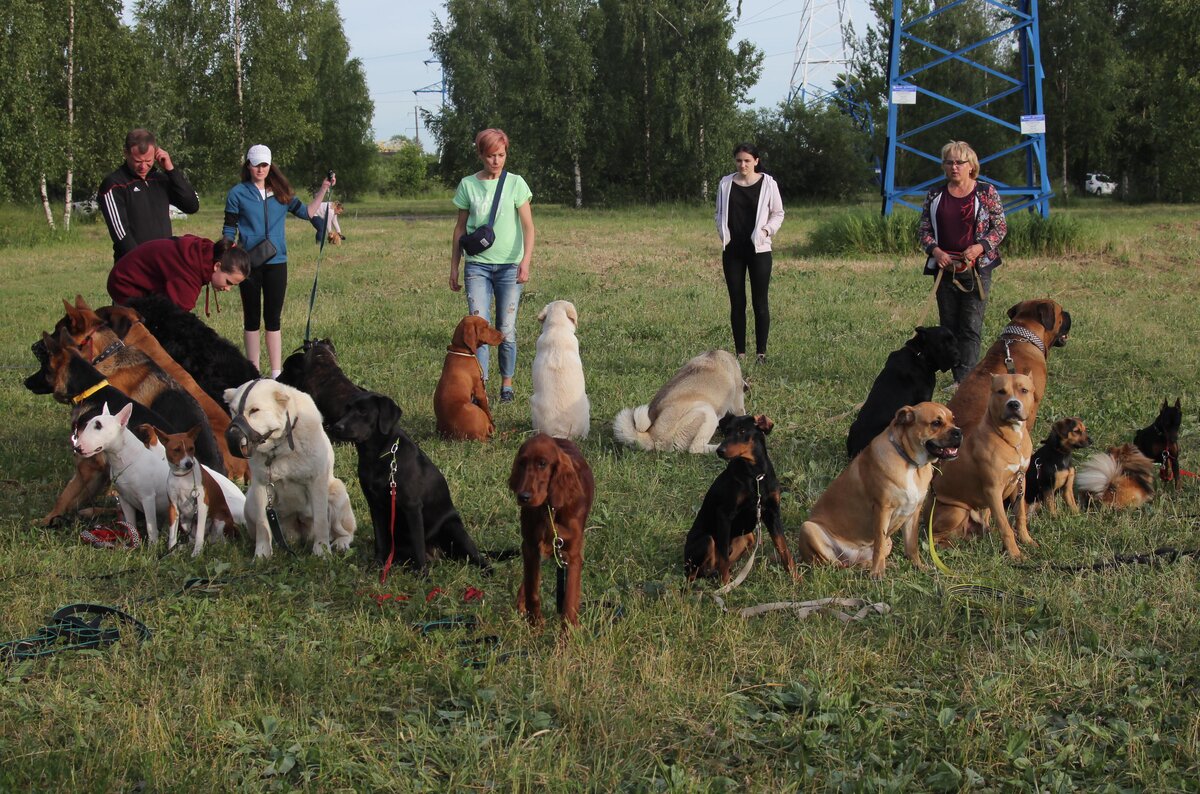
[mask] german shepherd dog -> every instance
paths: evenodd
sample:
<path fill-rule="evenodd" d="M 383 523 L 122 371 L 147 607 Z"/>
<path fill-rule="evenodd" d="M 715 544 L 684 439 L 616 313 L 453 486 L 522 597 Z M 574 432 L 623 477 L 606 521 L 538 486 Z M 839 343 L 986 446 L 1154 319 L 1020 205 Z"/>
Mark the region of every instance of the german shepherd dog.
<path fill-rule="evenodd" d="M 1143 454 L 1160 465 L 1160 476 L 1165 481 L 1173 481 L 1176 491 L 1181 487 L 1178 438 L 1182 420 L 1181 400 L 1177 399 L 1172 407 L 1164 399 L 1157 417 L 1151 425 L 1135 432 L 1134 443 Z"/>

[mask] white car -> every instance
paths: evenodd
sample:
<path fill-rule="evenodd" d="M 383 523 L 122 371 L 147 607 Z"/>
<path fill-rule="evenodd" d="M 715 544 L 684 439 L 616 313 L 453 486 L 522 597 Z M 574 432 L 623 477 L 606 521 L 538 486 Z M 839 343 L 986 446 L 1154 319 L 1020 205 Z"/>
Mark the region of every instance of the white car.
<path fill-rule="evenodd" d="M 1087 174 L 1085 184 L 1085 191 L 1090 194 L 1097 195 L 1110 195 L 1114 193 L 1117 186 L 1115 181 L 1105 174 L 1096 172 Z"/>

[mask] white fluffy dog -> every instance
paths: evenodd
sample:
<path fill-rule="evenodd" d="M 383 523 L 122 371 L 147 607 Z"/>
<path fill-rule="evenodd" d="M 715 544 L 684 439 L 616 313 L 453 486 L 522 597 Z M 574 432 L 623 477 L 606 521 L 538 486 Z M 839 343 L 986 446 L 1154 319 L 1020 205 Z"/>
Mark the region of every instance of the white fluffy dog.
<path fill-rule="evenodd" d="M 571 302 L 559 300 L 548 303 L 537 316 L 542 323 L 542 331 L 537 341 L 535 358 L 533 364 L 531 407 L 532 423 L 535 430 L 554 437 L 583 439 L 588 435 L 590 422 L 590 403 L 585 391 L 585 380 L 575 331 L 578 325 L 578 312 Z"/>
<path fill-rule="evenodd" d="M 745 415 L 744 394 L 745 385 L 739 363 L 732 353 L 722 350 L 710 350 L 690 359 L 656 394 L 649 404 L 622 410 L 614 419 L 614 435 L 623 443 L 649 450 L 687 450 L 694 453 L 712 453 L 718 446 L 709 443 L 721 418 L 727 413 Z"/>
<path fill-rule="evenodd" d="M 272 553 L 272 537 L 267 518 L 268 506 L 276 512 L 285 539 L 302 538 L 311 542 L 313 554 L 320 555 L 332 548 L 342 550 L 349 549 L 356 527 L 345 485 L 333 475 L 334 452 L 322 426 L 322 417 L 311 397 L 303 392 L 272 380 L 265 379 L 248 382 L 234 389 L 227 389 L 223 396 L 234 414 L 227 437 L 232 451 L 249 459 L 251 476 L 244 509 L 247 528 L 255 536 L 255 557 L 269 557 Z"/>

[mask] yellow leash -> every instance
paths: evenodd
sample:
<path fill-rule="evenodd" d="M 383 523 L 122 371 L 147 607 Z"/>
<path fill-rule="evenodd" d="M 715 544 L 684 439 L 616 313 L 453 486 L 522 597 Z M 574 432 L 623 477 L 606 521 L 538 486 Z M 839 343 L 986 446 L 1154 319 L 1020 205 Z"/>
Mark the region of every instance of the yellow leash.
<path fill-rule="evenodd" d="M 968 606 L 982 606 L 987 603 L 1001 601 L 1023 609 L 1030 609 L 1037 606 L 1037 601 L 1021 595 L 1009 593 L 997 587 L 975 582 L 963 582 L 947 585 L 942 589 L 947 597 L 961 600 Z M 936 506 L 936 498 L 933 499 L 930 509 L 927 531 L 930 555 L 937 570 L 949 578 L 959 578 L 942 560 L 937 552 L 933 529 L 933 513 Z M 987 601 L 979 600 L 987 596 Z"/>

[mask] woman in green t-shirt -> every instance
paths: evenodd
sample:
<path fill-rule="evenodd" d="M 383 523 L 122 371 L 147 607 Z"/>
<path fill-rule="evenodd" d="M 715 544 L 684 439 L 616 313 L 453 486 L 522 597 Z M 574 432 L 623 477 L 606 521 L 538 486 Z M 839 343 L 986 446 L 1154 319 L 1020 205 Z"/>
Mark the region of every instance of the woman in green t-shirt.
<path fill-rule="evenodd" d="M 514 396 L 512 382 L 516 361 L 516 317 L 522 287 L 528 280 L 535 235 L 530 203 L 531 191 L 521 176 L 507 172 L 493 225 L 495 241 L 481 253 L 467 256 L 465 275 L 469 313 L 484 317 L 504 334 L 505 340 L 499 347 L 501 381 L 500 402 L 510 402 Z M 452 255 L 449 282 L 452 291 L 460 291 L 459 264 L 463 254 L 459 238 L 488 222 L 498 181 L 505 167 L 509 138 L 502 130 L 489 128 L 477 134 L 475 144 L 483 169 L 460 180 L 453 201 L 458 210 L 452 241 Z M 477 355 L 485 382 L 488 375 L 488 348 L 479 348 Z M 497 322 L 492 323 L 492 298 L 495 298 Z"/>

